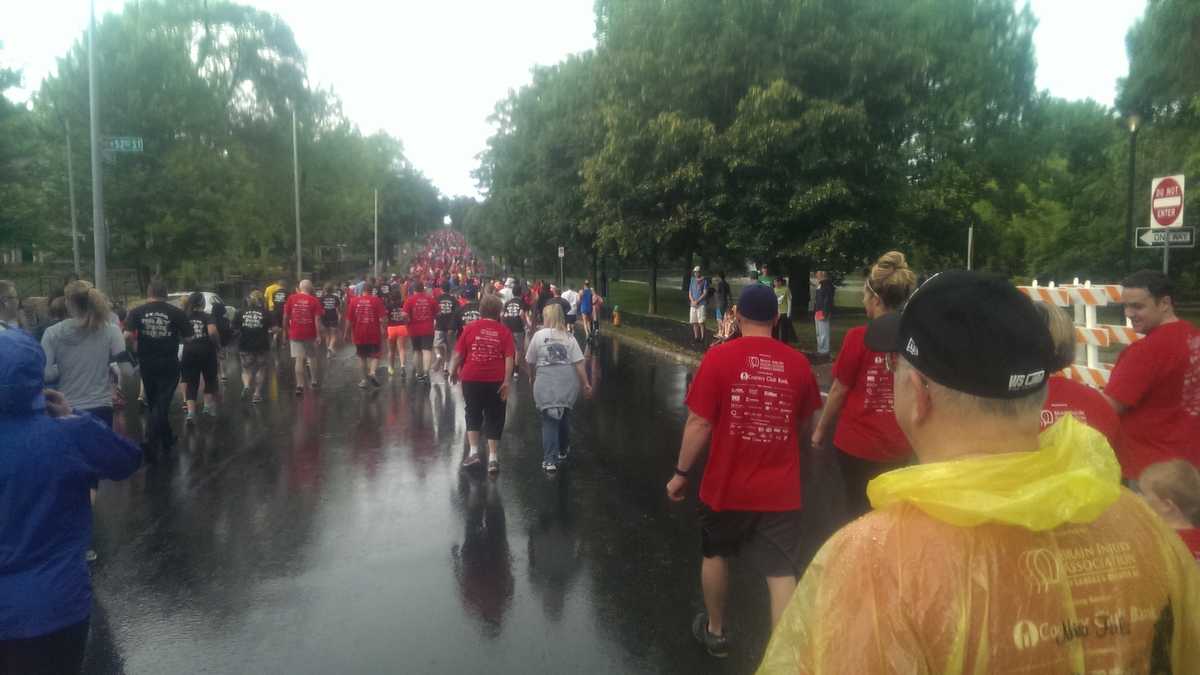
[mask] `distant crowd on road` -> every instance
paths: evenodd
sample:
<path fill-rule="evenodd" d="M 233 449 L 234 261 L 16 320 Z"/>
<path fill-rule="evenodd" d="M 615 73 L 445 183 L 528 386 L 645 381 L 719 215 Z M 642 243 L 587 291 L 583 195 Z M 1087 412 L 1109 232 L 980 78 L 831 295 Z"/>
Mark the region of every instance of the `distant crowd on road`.
<path fill-rule="evenodd" d="M 833 386 L 823 399 L 810 360 L 791 347 L 781 322 L 792 302 L 783 279 L 743 287 L 735 301 L 723 274 L 710 281 L 696 268 L 688 293 L 699 341 L 710 302 L 722 327 L 693 377 L 686 399 L 688 415 L 667 497 L 682 502 L 698 480 L 703 611 L 694 617 L 690 632 L 709 654 L 723 658 L 731 649 L 727 609 L 732 558 L 742 556 L 766 579 L 774 630 L 760 670 L 765 673 L 1011 672 L 1200 672 L 1200 341 L 1200 330 L 1175 316 L 1176 291 L 1165 275 L 1140 271 L 1124 281 L 1125 314 L 1143 338 L 1122 351 L 1103 392 L 1057 375 L 1075 359 L 1075 326 L 1059 307 L 1032 302 L 1006 281 L 970 272 L 942 272 L 920 286 L 902 253 L 888 252 L 871 267 L 861 290 L 868 323 L 849 331 L 833 363 Z M 511 381 L 528 374 L 542 430 L 542 470 L 553 475 L 570 456 L 569 421 L 579 398 L 593 395 L 584 355 L 595 344 L 604 299 L 586 281 L 577 289 L 509 277 L 489 278 L 461 235 L 449 230 L 432 235 L 404 274 L 366 275 L 327 285 L 282 280 L 250 293 L 241 309 L 226 308 L 210 294 L 191 292 L 175 303 L 161 280 L 150 283 L 147 302 L 125 313 L 85 282 L 71 282 L 51 307 L 54 319 L 29 331 L 20 321 L 21 297 L 13 283 L 0 281 L 0 491 L 9 516 L 0 523 L 0 673 L 72 673 L 80 670 L 89 627 L 91 503 L 100 479 L 121 480 L 176 446 L 170 412 L 181 386 L 188 426 L 217 413 L 224 376 L 237 355 L 245 401 L 260 402 L 268 367 L 290 363 L 297 397 L 319 391 L 344 344 L 353 346 L 362 389 L 380 388 L 383 369 L 397 381 L 461 385 L 468 433 L 462 468 L 497 474 Z M 844 490 L 841 527 L 810 561 L 802 552 L 806 531 L 802 471 L 837 472 Z M 120 381 L 137 368 L 145 410 L 141 444 L 115 431 Z M 833 286 L 821 272 L 815 278 L 815 320 L 829 322 Z"/>

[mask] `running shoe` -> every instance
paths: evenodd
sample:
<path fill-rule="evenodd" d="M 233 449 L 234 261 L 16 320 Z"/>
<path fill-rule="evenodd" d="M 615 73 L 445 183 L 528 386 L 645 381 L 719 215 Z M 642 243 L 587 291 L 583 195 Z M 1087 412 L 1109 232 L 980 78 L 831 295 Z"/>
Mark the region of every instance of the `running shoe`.
<path fill-rule="evenodd" d="M 144 397 L 139 396 L 138 399 L 138 403 L 140 404 L 141 408 L 146 409 L 149 407 L 148 403 Z"/>
<path fill-rule="evenodd" d="M 560 462 L 567 461 L 570 451 L 570 447 L 564 449 L 560 449 L 558 453 L 558 458 Z"/>
<path fill-rule="evenodd" d="M 205 405 L 202 412 L 206 416 L 213 417 L 217 417 L 217 412 L 215 408 L 216 407 Z"/>
<path fill-rule="evenodd" d="M 250 392 L 248 388 L 243 388 L 240 395 L 241 400 L 246 401 L 250 396 Z"/>
<path fill-rule="evenodd" d="M 481 464 L 482 461 L 478 453 L 471 453 L 462 461 L 462 468 L 472 468 Z"/>
<path fill-rule="evenodd" d="M 498 474 L 500 467 L 498 460 L 493 458 L 489 460 L 487 469 L 489 474 Z"/>
<path fill-rule="evenodd" d="M 186 415 L 185 422 L 188 425 L 194 425 L 196 422 L 196 415 L 194 412 L 188 411 Z"/>
<path fill-rule="evenodd" d="M 255 394 L 251 400 L 252 403 L 255 404 L 261 403 L 263 400 L 263 398 L 261 394 Z"/>
<path fill-rule="evenodd" d="M 388 370 L 389 376 L 394 376 L 396 375 L 396 371 L 394 367 L 395 366 L 388 365 Z"/>
<path fill-rule="evenodd" d="M 85 561 L 89 563 L 95 562 L 99 558 L 95 550 L 89 548 L 85 554 Z"/>
<path fill-rule="evenodd" d="M 320 385 L 319 381 L 315 380 L 314 379 L 311 383 L 311 389 L 315 390 L 319 389 Z"/>
<path fill-rule="evenodd" d="M 361 389 L 366 389 L 369 385 L 368 386 L 368 381 L 367 379 L 363 379 L 358 383 L 358 387 Z"/>
<path fill-rule="evenodd" d="M 371 384 L 376 387 L 381 387 L 381 384 L 377 378 L 373 375 L 369 378 Z"/>
<path fill-rule="evenodd" d="M 297 386 L 295 389 L 295 395 L 299 397 L 299 396 L 303 396 L 304 392 L 304 387 L 302 386 Z"/>
<path fill-rule="evenodd" d="M 550 462 L 544 462 L 543 465 L 544 470 L 548 473 L 553 474 L 557 472 L 558 468 L 557 464 Z"/>
<path fill-rule="evenodd" d="M 712 656 L 716 658 L 728 658 L 728 640 L 727 635 L 715 635 L 708 631 L 708 619 L 707 612 L 700 612 L 693 621 L 692 630 L 693 636 L 706 650 Z"/>

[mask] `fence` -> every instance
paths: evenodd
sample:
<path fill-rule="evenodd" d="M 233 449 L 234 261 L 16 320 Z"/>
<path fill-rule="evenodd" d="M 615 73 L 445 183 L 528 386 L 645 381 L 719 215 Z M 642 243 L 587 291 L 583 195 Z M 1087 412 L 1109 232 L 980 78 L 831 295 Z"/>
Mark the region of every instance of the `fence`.
<path fill-rule="evenodd" d="M 1081 284 L 1077 278 L 1072 284 L 1057 286 L 1052 282 L 1046 286 L 1039 286 L 1035 280 L 1031 286 L 1020 286 L 1020 290 L 1031 298 L 1061 307 L 1073 309 L 1076 328 L 1076 363 L 1063 371 L 1060 375 L 1102 389 L 1108 382 L 1113 365 L 1100 361 L 1101 350 L 1116 345 L 1129 345 L 1143 337 L 1134 331 L 1127 318 L 1125 325 L 1099 324 L 1097 318 L 1097 309 L 1111 304 L 1119 305 L 1121 301 L 1122 287 L 1118 285 L 1093 285 L 1089 280 Z"/>

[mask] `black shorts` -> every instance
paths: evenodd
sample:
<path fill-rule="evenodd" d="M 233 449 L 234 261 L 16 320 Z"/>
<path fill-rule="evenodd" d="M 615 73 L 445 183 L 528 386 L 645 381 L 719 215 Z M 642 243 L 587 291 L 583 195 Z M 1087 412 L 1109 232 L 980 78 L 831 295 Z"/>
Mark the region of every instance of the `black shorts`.
<path fill-rule="evenodd" d="M 701 552 L 704 557 L 733 557 L 744 551 L 758 571 L 767 577 L 800 576 L 804 566 L 800 559 L 803 531 L 803 524 L 800 510 L 779 512 L 714 511 L 701 502 L 698 509 L 701 532 Z"/>
<path fill-rule="evenodd" d="M 410 335 L 410 337 L 414 350 L 418 351 L 427 350 L 433 350 L 433 335 L 414 336 Z"/>
<path fill-rule="evenodd" d="M 566 323 L 569 325 L 574 325 L 577 320 L 577 315 L 571 314 L 566 315 Z"/>
<path fill-rule="evenodd" d="M 376 358 L 380 355 L 381 349 L 380 345 L 377 343 L 372 343 L 368 344 L 360 344 L 356 345 L 356 353 L 359 358 Z"/>
<path fill-rule="evenodd" d="M 336 315 L 331 316 L 326 314 L 322 316 L 321 323 L 326 328 L 337 328 L 339 325 L 339 317 Z"/>

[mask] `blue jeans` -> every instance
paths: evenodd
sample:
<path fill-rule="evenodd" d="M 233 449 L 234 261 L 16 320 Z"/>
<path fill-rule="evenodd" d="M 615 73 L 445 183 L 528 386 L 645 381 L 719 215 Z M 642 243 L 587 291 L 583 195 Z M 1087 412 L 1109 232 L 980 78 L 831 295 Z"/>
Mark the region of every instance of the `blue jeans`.
<path fill-rule="evenodd" d="M 830 320 L 815 320 L 817 347 L 817 352 L 821 354 L 830 354 Z"/>
<path fill-rule="evenodd" d="M 570 409 L 563 409 L 561 419 L 556 419 L 546 411 L 541 412 L 543 450 L 544 448 L 543 463 L 560 464 L 559 453 L 565 454 L 569 446 L 569 421 Z"/>

